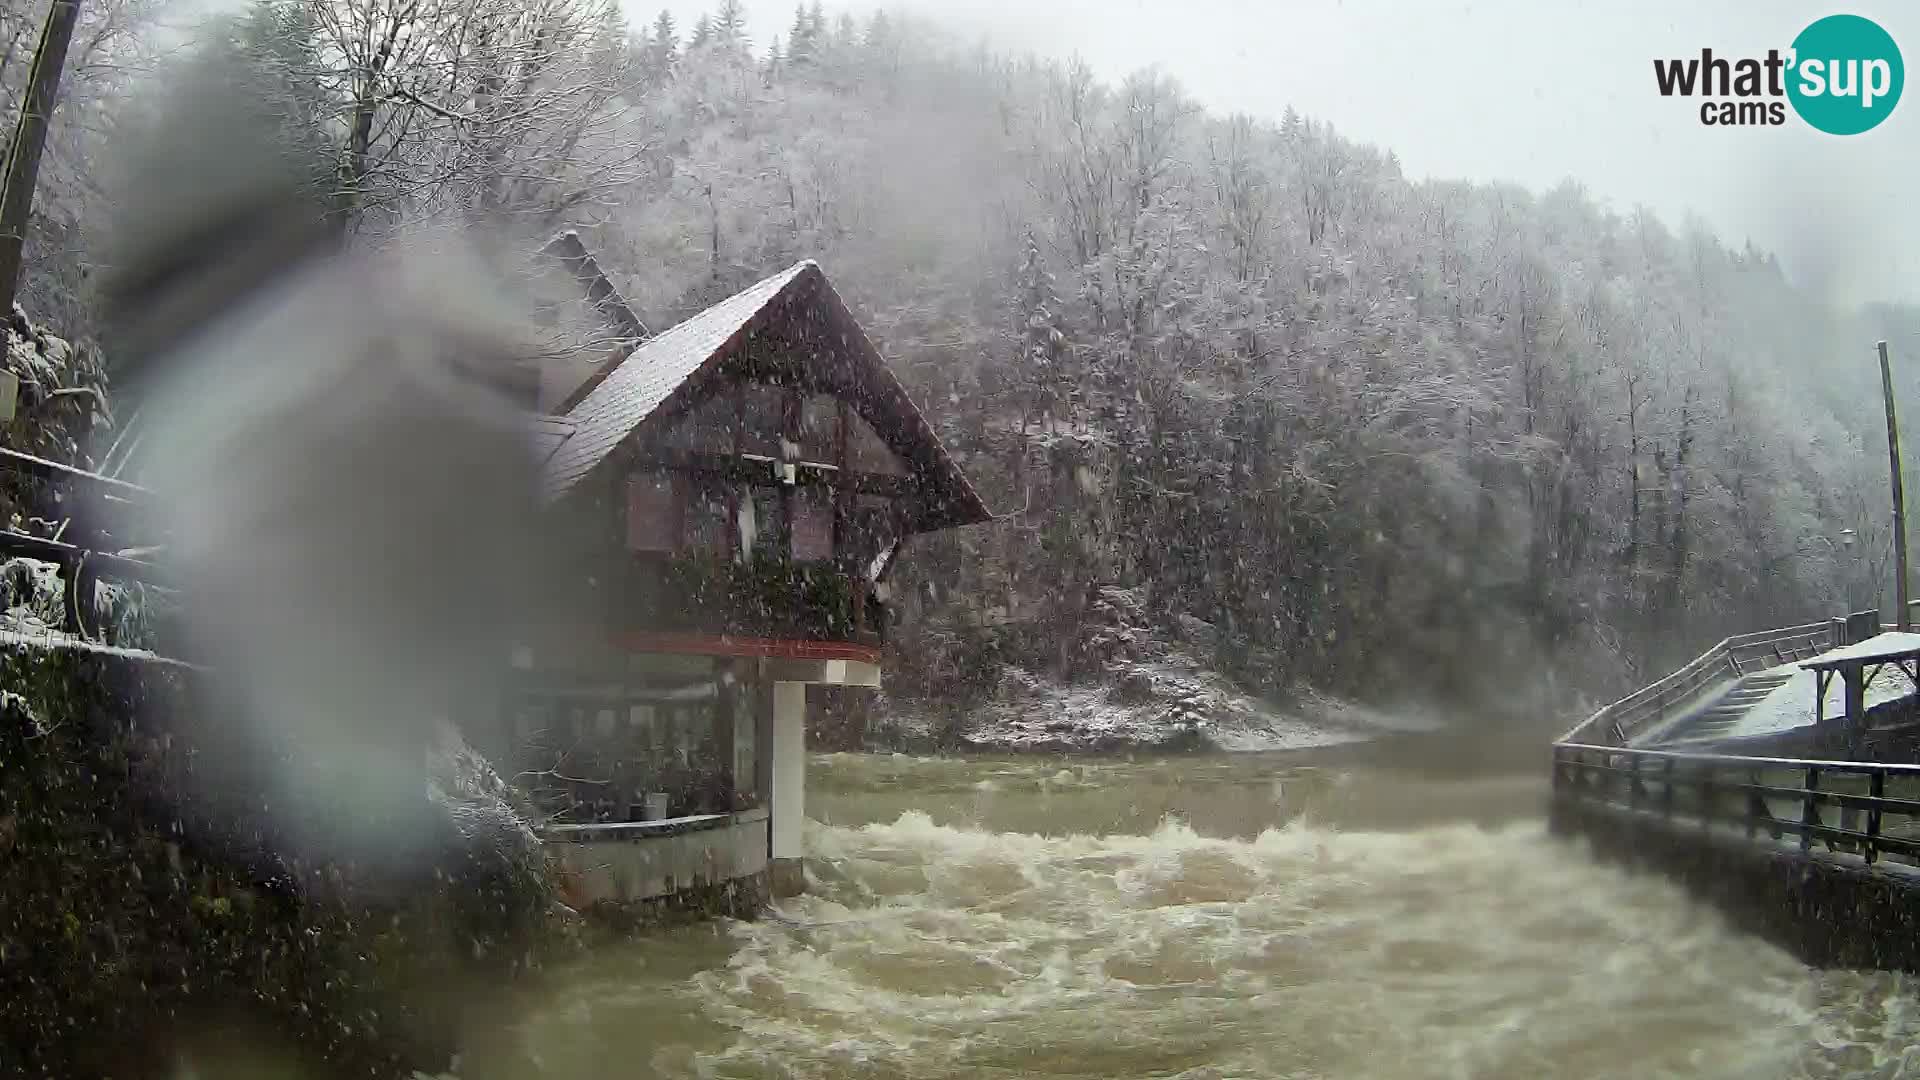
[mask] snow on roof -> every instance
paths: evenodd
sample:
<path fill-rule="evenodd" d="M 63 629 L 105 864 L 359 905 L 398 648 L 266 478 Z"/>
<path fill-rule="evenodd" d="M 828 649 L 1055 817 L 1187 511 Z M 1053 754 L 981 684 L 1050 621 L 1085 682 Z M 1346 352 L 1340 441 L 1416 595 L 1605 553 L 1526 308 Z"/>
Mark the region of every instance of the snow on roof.
<path fill-rule="evenodd" d="M 844 357 L 875 411 L 866 417 L 892 448 L 918 465 L 927 486 L 915 521 L 916 531 L 989 521 L 993 516 L 817 265 L 809 259 L 764 280 L 698 314 L 611 361 L 563 417 L 574 426 L 544 461 L 542 485 L 545 499 L 557 501 L 698 373 L 723 360 L 746 332 L 765 323 L 779 305 L 802 294 L 840 325 Z"/>
<path fill-rule="evenodd" d="M 602 461 L 669 396 L 714 357 L 759 314 L 817 265 L 809 259 L 766 279 L 655 336 L 618 361 L 566 416 L 575 429 L 545 462 L 543 483 L 548 499 L 557 498 Z"/>
<path fill-rule="evenodd" d="M 1800 663 L 1803 668 L 1825 668 L 1852 661 L 1874 661 L 1906 656 L 1920 651 L 1920 633 L 1896 632 L 1884 632 L 1856 643 L 1824 652 Z"/>
<path fill-rule="evenodd" d="M 1734 724 L 1712 736 L 1715 740 L 1765 735 L 1813 725 L 1816 673 L 1798 669 L 1798 665 L 1783 665 L 1766 672 L 1791 676 L 1752 705 Z M 1864 691 L 1865 704 L 1868 708 L 1912 694 L 1915 689 L 1903 674 L 1885 669 L 1868 682 Z M 1829 685 L 1823 711 L 1831 719 L 1845 714 L 1845 688 L 1837 678 Z"/>

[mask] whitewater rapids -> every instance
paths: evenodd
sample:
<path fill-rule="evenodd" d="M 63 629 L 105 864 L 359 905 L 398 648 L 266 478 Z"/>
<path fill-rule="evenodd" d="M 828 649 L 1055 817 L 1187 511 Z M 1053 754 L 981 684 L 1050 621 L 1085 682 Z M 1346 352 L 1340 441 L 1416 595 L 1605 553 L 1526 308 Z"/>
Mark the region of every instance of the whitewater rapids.
<path fill-rule="evenodd" d="M 501 1049 L 461 1072 L 566 1077 L 1171 1077 L 1432 1077 L 1436 1078 L 1920 1076 L 1920 1018 L 1911 981 L 1895 975 L 1814 971 L 1740 933 L 1668 882 L 1594 862 L 1577 846 L 1550 838 L 1537 813 L 1545 789 L 1533 778 L 1452 777 L 1256 757 L 1061 762 L 836 755 L 813 759 L 812 891 L 762 921 L 689 927 L 624 946 L 562 975 L 500 1034 Z"/>

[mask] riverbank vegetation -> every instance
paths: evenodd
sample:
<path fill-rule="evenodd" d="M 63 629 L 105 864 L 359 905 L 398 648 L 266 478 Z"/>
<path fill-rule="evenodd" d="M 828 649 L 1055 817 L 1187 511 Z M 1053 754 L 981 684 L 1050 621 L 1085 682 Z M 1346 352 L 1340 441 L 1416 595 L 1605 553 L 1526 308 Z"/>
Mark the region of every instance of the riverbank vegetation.
<path fill-rule="evenodd" d="M 10 1069 L 23 1076 L 156 1075 L 188 1060 L 209 1076 L 252 1075 L 247 1062 L 325 1061 L 336 1076 L 386 1076 L 441 1069 L 487 1025 L 498 991 L 570 939 L 570 920 L 556 918 L 543 856 L 489 768 L 451 737 L 435 753 L 420 796 L 433 802 L 446 836 L 436 855 L 399 880 L 347 864 L 306 862 L 284 856 L 262 811 L 274 795 L 236 771 L 216 791 L 204 782 L 213 763 L 230 759 L 233 728 L 220 722 L 192 669 L 141 655 L 9 641 L 0 655 L 0 854 L 8 865 L 0 884 L 0 992 L 8 1003 L 0 1039 Z"/>

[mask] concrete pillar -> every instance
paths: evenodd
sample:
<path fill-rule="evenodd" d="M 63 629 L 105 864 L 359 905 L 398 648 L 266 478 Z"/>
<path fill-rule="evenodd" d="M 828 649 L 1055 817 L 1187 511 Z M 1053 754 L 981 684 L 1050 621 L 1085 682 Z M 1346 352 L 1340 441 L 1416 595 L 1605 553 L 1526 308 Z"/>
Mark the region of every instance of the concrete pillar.
<path fill-rule="evenodd" d="M 804 890 L 803 854 L 805 811 L 805 722 L 806 683 L 780 681 L 773 684 L 771 757 L 772 761 L 771 837 L 771 887 L 775 896 L 793 895 Z"/>

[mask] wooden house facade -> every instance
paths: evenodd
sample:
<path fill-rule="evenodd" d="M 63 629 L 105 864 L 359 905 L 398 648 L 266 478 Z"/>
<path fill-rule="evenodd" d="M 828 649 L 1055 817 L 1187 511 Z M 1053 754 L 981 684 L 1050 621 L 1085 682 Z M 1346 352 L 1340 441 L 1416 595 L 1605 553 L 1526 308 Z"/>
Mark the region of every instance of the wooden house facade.
<path fill-rule="evenodd" d="M 804 261 L 612 357 L 534 426 L 545 499 L 562 547 L 569 592 L 550 620 L 514 656 L 494 748 L 556 817 L 546 833 L 587 867 L 612 867 L 581 887 L 583 900 L 645 898 L 770 867 L 776 890 L 797 884 L 804 812 L 807 686 L 877 687 L 889 623 L 888 576 L 906 541 L 917 533 L 986 521 L 991 515 L 816 264 Z M 649 837 L 678 845 L 669 867 L 643 854 Z M 708 832 L 721 850 L 703 850 L 694 835 Z M 605 844 L 617 842 L 628 858 L 609 861 Z"/>

